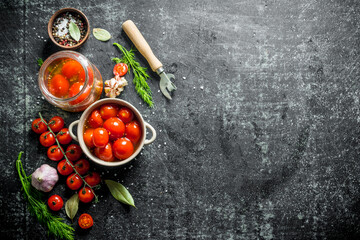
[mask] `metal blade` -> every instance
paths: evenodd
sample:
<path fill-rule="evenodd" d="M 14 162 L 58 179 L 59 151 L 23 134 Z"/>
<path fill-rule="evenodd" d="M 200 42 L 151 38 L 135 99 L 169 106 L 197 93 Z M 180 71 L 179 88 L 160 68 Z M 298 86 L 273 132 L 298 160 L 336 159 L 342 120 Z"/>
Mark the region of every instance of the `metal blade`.
<path fill-rule="evenodd" d="M 169 93 L 170 92 L 177 89 L 175 85 L 170 81 L 170 78 L 174 79 L 175 78 L 173 74 L 166 74 L 164 71 L 160 73 L 160 84 L 159 82 L 161 92 L 162 92 L 165 97 L 171 100 L 172 99 Z"/>

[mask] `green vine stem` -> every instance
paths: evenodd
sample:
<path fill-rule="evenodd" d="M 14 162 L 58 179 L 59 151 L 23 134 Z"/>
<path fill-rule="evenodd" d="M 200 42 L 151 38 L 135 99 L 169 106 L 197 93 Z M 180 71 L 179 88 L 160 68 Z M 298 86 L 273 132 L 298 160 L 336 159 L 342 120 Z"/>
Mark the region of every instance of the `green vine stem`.
<path fill-rule="evenodd" d="M 74 172 L 81 178 L 84 183 L 84 185 L 88 186 L 94 195 L 95 199 L 95 203 L 99 202 L 98 201 L 98 197 L 95 193 L 92 186 L 91 186 L 85 181 L 84 177 L 80 174 L 79 173 L 71 162 L 72 161 L 69 161 L 57 138 L 56 134 L 53 132 L 49 125 L 43 118 L 40 112 L 39 111 L 39 115 L 41 120 L 47 127 L 50 132 L 51 133 L 52 133 L 58 146 L 58 147 L 64 156 L 64 157 L 69 165 L 73 168 Z"/>

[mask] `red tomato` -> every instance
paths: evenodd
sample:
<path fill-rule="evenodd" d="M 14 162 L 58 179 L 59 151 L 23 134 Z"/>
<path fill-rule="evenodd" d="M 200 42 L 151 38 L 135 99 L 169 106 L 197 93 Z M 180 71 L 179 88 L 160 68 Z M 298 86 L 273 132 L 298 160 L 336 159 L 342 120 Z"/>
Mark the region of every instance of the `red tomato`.
<path fill-rule="evenodd" d="M 93 226 L 93 221 L 92 217 L 88 214 L 86 213 L 82 213 L 84 214 L 81 214 L 78 220 L 78 222 L 79 226 L 83 229 L 87 229 Z"/>
<path fill-rule="evenodd" d="M 58 116 L 55 116 L 51 118 L 48 124 L 52 131 L 55 133 L 59 132 L 64 126 L 64 119 L 62 117 Z"/>
<path fill-rule="evenodd" d="M 32 123 L 32 127 L 31 125 L 33 131 L 38 134 L 40 134 L 44 133 L 48 129 L 45 123 L 41 121 L 41 118 L 39 118 L 35 119 Z"/>
<path fill-rule="evenodd" d="M 69 175 L 66 181 L 67 186 L 72 190 L 76 190 L 80 188 L 82 186 L 83 182 L 83 181 L 80 176 L 75 173 L 74 173 L 70 175 Z"/>
<path fill-rule="evenodd" d="M 58 75 L 53 76 L 50 81 L 49 88 L 50 93 L 56 97 L 60 98 L 66 96 L 69 90 L 69 82 L 65 77 L 60 74 L 56 74 Z"/>
<path fill-rule="evenodd" d="M 92 201 L 94 197 L 94 195 L 92 191 L 89 187 L 83 187 L 78 193 L 79 199 L 81 202 L 88 203 Z"/>
<path fill-rule="evenodd" d="M 108 131 L 104 128 L 96 128 L 93 132 L 93 142 L 95 147 L 99 147 L 101 148 L 106 146 L 106 145 L 109 141 L 109 135 Z"/>
<path fill-rule="evenodd" d="M 132 155 L 134 151 L 134 148 L 132 142 L 128 139 L 124 137 L 116 140 L 113 145 L 113 150 L 114 156 L 120 160 L 122 160 L 126 159 Z"/>
<path fill-rule="evenodd" d="M 84 175 L 85 174 L 89 171 L 90 167 L 90 162 L 85 159 L 81 159 L 77 161 L 74 165 L 74 166 L 76 170 L 80 175 Z"/>
<path fill-rule="evenodd" d="M 73 97 L 79 93 L 82 89 L 84 85 L 84 83 L 80 82 L 75 82 L 70 88 L 68 98 Z M 69 102 L 69 104 L 74 105 L 79 103 L 83 101 L 87 98 L 91 91 L 91 88 L 88 86 L 87 86 L 84 92 L 74 100 Z"/>
<path fill-rule="evenodd" d="M 111 140 L 115 140 L 123 136 L 125 131 L 125 126 L 124 124 L 119 118 L 115 117 L 111 117 L 105 121 L 103 127 L 109 132 L 109 136 Z"/>
<path fill-rule="evenodd" d="M 119 63 L 115 65 L 113 70 L 113 74 L 116 75 L 123 76 L 127 73 L 128 69 L 128 67 L 126 63 Z"/>
<path fill-rule="evenodd" d="M 95 172 L 91 172 L 91 173 L 84 178 L 86 179 L 84 179 L 86 183 L 87 183 L 92 187 L 96 186 L 97 185 L 101 182 L 101 178 L 99 173 Z"/>
<path fill-rule="evenodd" d="M 118 112 L 118 108 L 114 105 L 109 104 L 105 104 L 100 107 L 100 114 L 102 118 L 103 119 L 105 120 L 110 118 L 111 117 L 116 117 L 116 116 Z"/>
<path fill-rule="evenodd" d="M 140 124 L 136 121 L 129 122 L 131 123 L 126 124 L 125 132 L 125 136 L 135 144 L 138 142 L 141 137 L 141 128 Z"/>
<path fill-rule="evenodd" d="M 128 108 L 126 107 L 121 107 L 117 115 L 125 124 L 131 122 L 134 116 L 133 112 Z"/>
<path fill-rule="evenodd" d="M 68 146 L 65 153 L 67 157 L 70 161 L 75 161 L 79 159 L 81 157 L 82 153 L 81 147 L 77 144 L 72 144 Z"/>
<path fill-rule="evenodd" d="M 93 128 L 103 127 L 102 126 L 104 121 L 103 120 L 100 114 L 100 111 L 96 109 L 96 110 L 93 111 L 90 116 L 88 120 L 88 124 Z"/>
<path fill-rule="evenodd" d="M 71 136 L 70 136 L 68 128 L 64 128 L 60 130 L 61 131 L 56 134 L 58 135 L 56 135 L 59 142 L 59 143 L 64 145 L 69 144 L 72 140 Z"/>
<path fill-rule="evenodd" d="M 57 168 L 58 171 L 61 175 L 66 176 L 73 172 L 73 168 L 71 166 L 67 161 L 65 158 L 64 160 L 62 160 L 58 163 Z"/>
<path fill-rule="evenodd" d="M 49 147 L 47 153 L 48 158 L 51 160 L 55 161 L 59 161 L 63 158 L 63 154 L 59 147 L 56 145 L 52 145 L 54 146 Z"/>
<path fill-rule="evenodd" d="M 49 147 L 54 144 L 55 144 L 55 138 L 53 134 L 49 131 L 47 131 L 43 133 L 40 136 L 40 141 L 41 145 L 45 147 Z"/>
<path fill-rule="evenodd" d="M 58 211 L 63 207 L 64 203 L 62 198 L 58 195 L 51 195 L 53 196 L 49 197 L 48 201 L 48 205 L 50 209 L 54 211 Z"/>
<path fill-rule="evenodd" d="M 84 70 L 81 64 L 78 62 L 74 60 L 69 60 L 71 61 L 66 62 L 63 66 L 61 70 L 62 75 L 69 79 L 73 77 L 77 77 L 80 73 L 81 71 L 85 71 Z"/>
<path fill-rule="evenodd" d="M 93 148 L 94 146 L 92 139 L 93 135 L 94 129 L 90 128 L 91 129 L 87 129 L 83 134 L 83 138 L 85 143 L 88 148 Z"/>
<path fill-rule="evenodd" d="M 112 147 L 111 143 L 108 143 L 104 148 L 100 148 L 96 147 L 94 151 L 95 155 L 100 159 L 102 160 L 111 162 L 115 160 L 112 149 Z"/>

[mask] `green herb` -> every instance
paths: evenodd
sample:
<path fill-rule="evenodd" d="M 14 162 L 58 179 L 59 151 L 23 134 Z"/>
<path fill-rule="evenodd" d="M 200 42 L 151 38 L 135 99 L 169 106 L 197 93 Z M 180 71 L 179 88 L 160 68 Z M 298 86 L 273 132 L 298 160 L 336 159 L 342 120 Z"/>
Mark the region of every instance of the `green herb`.
<path fill-rule="evenodd" d="M 111 37 L 111 35 L 107 30 L 99 28 L 94 28 L 93 30 L 93 34 L 96 39 L 102 41 L 108 41 Z"/>
<path fill-rule="evenodd" d="M 128 190 L 121 184 L 117 182 L 110 180 L 105 180 L 105 182 L 111 193 L 114 198 L 123 203 L 131 206 L 135 207 L 133 198 L 132 197 Z"/>
<path fill-rule="evenodd" d="M 135 61 L 134 57 L 134 53 L 135 49 L 133 48 L 132 47 L 130 51 L 127 51 L 124 47 L 117 43 L 113 43 L 113 45 L 117 46 L 122 53 L 123 53 L 123 57 L 121 59 L 119 58 L 113 58 L 111 59 L 117 63 L 123 62 L 127 64 L 129 67 L 129 71 L 131 67 L 134 76 L 133 83 L 135 84 L 135 88 L 138 94 L 150 107 L 154 106 L 152 99 L 152 93 L 150 88 L 147 82 L 146 81 L 149 77 L 149 76 L 146 72 L 146 68 L 142 67 L 141 67 L 139 62 Z"/>
<path fill-rule="evenodd" d="M 80 31 L 79 27 L 73 22 L 70 22 L 69 27 L 69 31 L 70 35 L 75 41 L 79 41 L 80 39 L 81 34 Z"/>
<path fill-rule="evenodd" d="M 42 58 L 38 58 L 37 61 L 39 67 L 41 67 L 44 62 Z"/>
<path fill-rule="evenodd" d="M 77 193 L 76 193 L 69 199 L 68 199 L 65 205 L 65 210 L 68 217 L 73 221 L 73 219 L 75 216 L 78 210 L 79 202 L 79 198 Z"/>
<path fill-rule="evenodd" d="M 74 239 L 74 229 L 70 226 L 63 222 L 63 219 L 51 213 L 42 199 L 42 193 L 37 190 L 31 186 L 31 175 L 27 176 L 25 172 L 21 161 L 21 157 L 24 152 L 20 152 L 17 159 L 16 164 L 16 168 L 18 172 L 24 194 L 24 198 L 28 201 L 28 208 L 31 213 L 35 216 L 40 223 L 45 224 L 48 228 L 48 233 L 53 235 L 58 238 L 66 239 L 70 240 Z"/>

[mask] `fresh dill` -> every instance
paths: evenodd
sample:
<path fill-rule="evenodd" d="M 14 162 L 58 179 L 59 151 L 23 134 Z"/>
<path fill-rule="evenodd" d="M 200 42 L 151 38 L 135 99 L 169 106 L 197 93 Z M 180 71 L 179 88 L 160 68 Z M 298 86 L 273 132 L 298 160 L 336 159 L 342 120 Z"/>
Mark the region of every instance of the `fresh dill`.
<path fill-rule="evenodd" d="M 42 58 L 38 58 L 37 61 L 38 66 L 41 67 L 44 62 Z"/>
<path fill-rule="evenodd" d="M 48 234 L 52 234 L 57 238 L 72 240 L 74 239 L 74 229 L 70 226 L 65 223 L 62 218 L 52 214 L 47 207 L 44 201 L 42 201 L 42 194 L 37 190 L 31 186 L 31 175 L 27 176 L 25 172 L 21 161 L 21 157 L 24 152 L 20 152 L 17 159 L 16 164 L 16 168 L 18 172 L 24 194 L 24 198 L 28 201 L 28 208 L 31 214 L 35 216 L 39 222 L 47 226 L 48 228 Z"/>
<path fill-rule="evenodd" d="M 149 76 L 146 72 L 146 68 L 142 67 L 141 66 L 139 62 L 135 61 L 134 54 L 136 50 L 132 47 L 129 51 L 124 48 L 124 47 L 117 43 L 113 43 L 113 45 L 118 47 L 121 52 L 123 53 L 123 57 L 121 58 L 112 58 L 112 61 L 114 61 L 118 63 L 122 62 L 127 64 L 132 71 L 134 76 L 133 82 L 135 86 L 135 88 L 138 94 L 149 106 L 149 107 L 153 107 L 154 105 L 152 99 L 152 92 L 146 80 L 150 77 Z"/>

